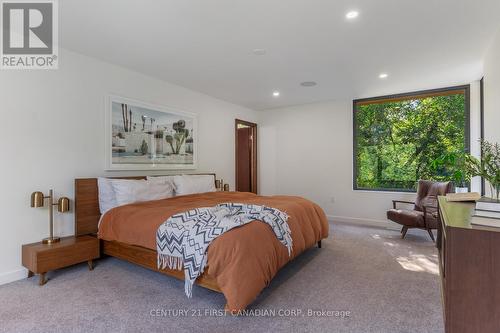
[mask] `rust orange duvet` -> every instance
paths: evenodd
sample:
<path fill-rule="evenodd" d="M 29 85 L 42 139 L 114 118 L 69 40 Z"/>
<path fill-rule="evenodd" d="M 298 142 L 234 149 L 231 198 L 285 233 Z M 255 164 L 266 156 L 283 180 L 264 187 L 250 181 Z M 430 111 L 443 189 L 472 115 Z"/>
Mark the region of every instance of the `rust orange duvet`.
<path fill-rule="evenodd" d="M 288 221 L 293 242 L 293 253 L 289 256 L 287 249 L 276 237 L 270 226 L 260 221 L 255 221 L 233 229 L 216 238 L 208 248 L 206 273 L 214 279 L 227 300 L 227 307 L 232 310 L 242 310 L 253 301 L 283 266 L 304 251 L 328 236 L 329 226 L 324 211 L 316 204 L 303 198 L 294 196 L 261 196 L 245 192 L 209 192 L 175 197 L 162 200 L 143 202 L 117 207 L 107 212 L 102 218 L 98 231 L 99 238 L 109 241 L 114 241 L 147 248 L 156 251 L 156 234 L 158 227 L 172 215 L 196 208 L 213 206 L 225 202 L 244 203 L 267 206 L 278 209 L 289 215 Z"/>

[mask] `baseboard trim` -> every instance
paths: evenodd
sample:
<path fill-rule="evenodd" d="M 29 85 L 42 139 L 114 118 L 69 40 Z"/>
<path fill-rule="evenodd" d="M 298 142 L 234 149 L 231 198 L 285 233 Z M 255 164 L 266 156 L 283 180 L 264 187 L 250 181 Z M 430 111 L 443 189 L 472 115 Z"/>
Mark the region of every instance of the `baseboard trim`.
<path fill-rule="evenodd" d="M 396 230 L 397 226 L 390 222 L 385 220 L 381 220 L 361 218 L 341 216 L 327 215 L 327 219 L 331 222 L 335 223 L 336 222 L 352 224 L 361 225 L 380 228 L 387 229 L 392 229 Z"/>
<path fill-rule="evenodd" d="M 1 273 L 0 276 L 0 285 L 6 284 L 12 282 L 23 279 L 27 277 L 27 270 L 24 268 L 22 268 L 17 270 L 9 272 Z"/>

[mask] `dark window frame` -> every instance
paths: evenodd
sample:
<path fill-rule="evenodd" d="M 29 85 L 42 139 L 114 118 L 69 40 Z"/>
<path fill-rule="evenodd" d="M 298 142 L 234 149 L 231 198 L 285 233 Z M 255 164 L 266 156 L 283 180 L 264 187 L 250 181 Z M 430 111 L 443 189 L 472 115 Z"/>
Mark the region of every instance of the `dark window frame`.
<path fill-rule="evenodd" d="M 464 144 L 466 153 L 470 153 L 470 134 L 471 130 L 470 117 L 470 84 L 443 88 L 418 91 L 408 93 L 404 93 L 367 98 L 353 100 L 353 110 L 352 114 L 353 128 L 353 190 L 358 191 L 383 192 L 391 192 L 416 193 L 416 190 L 391 188 L 365 188 L 357 186 L 357 134 L 356 114 L 358 105 L 363 104 L 377 102 L 382 103 L 386 101 L 404 100 L 421 97 L 442 96 L 448 94 L 446 93 L 453 94 L 459 91 L 464 91 L 465 97 L 465 140 Z"/>

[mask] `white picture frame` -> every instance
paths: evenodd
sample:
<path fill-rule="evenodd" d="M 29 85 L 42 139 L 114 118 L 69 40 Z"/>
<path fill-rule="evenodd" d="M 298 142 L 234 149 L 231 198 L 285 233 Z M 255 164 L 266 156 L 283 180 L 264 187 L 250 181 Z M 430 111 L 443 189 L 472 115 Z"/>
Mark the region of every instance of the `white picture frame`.
<path fill-rule="evenodd" d="M 197 118 L 196 114 L 175 109 L 170 107 L 152 104 L 128 98 L 108 94 L 106 98 L 105 117 L 105 158 L 106 164 L 105 169 L 109 171 L 118 170 L 192 170 L 197 168 L 198 145 Z"/>

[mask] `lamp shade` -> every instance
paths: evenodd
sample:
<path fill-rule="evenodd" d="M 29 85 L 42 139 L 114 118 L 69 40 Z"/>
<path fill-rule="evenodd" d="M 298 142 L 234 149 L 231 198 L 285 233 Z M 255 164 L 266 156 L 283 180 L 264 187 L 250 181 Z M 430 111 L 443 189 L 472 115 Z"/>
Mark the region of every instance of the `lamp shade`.
<path fill-rule="evenodd" d="M 44 205 L 44 195 L 42 192 L 38 191 L 31 193 L 31 207 L 36 208 L 45 206 Z"/>
<path fill-rule="evenodd" d="M 58 203 L 57 208 L 58 206 L 58 212 L 65 213 L 63 212 L 68 212 L 70 209 L 70 202 L 69 198 L 65 197 L 62 197 L 58 199 Z"/>

